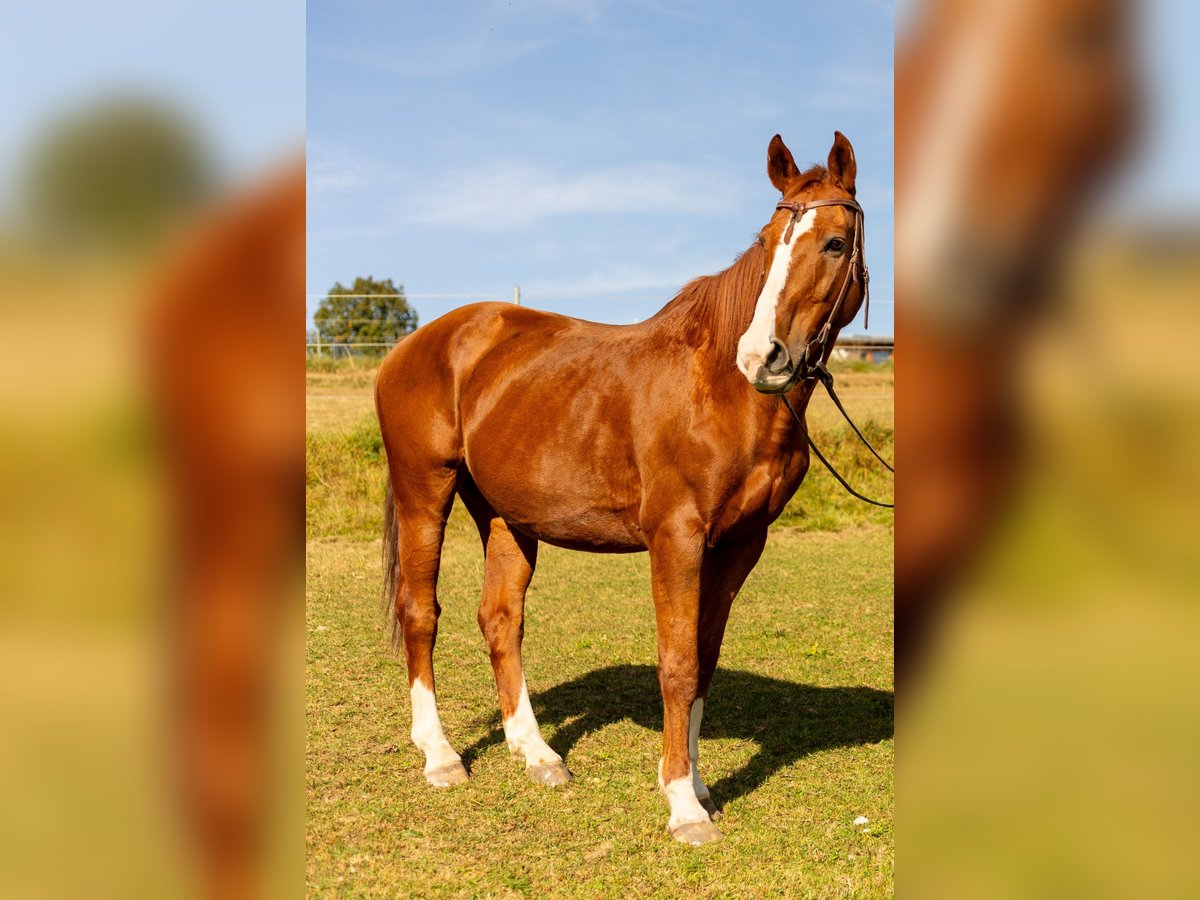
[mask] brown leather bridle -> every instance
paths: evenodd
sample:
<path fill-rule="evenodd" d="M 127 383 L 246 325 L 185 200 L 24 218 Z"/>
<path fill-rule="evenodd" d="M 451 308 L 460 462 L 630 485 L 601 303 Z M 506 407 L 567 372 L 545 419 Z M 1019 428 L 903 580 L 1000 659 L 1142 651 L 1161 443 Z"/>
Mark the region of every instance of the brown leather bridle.
<path fill-rule="evenodd" d="M 799 202 L 784 200 L 778 201 L 776 209 L 788 210 L 792 213 L 783 237 L 785 243 L 789 243 L 795 225 L 807 210 L 828 206 L 841 206 L 854 211 L 854 222 L 849 263 L 838 295 L 829 315 L 817 335 L 806 344 L 794 364 L 788 347 L 774 336 L 769 340 L 775 351 L 767 370 L 779 375 L 791 366 L 793 374 L 780 393 L 790 389 L 796 382 L 819 377 L 828 349 L 827 344 L 832 328 L 853 283 L 860 282 L 863 290 L 864 316 L 864 327 L 867 327 L 869 312 L 869 275 L 864 258 L 863 211 L 860 205 L 852 198 L 827 198 Z"/>
<path fill-rule="evenodd" d="M 791 217 L 783 237 L 784 243 L 789 243 L 796 223 L 804 213 L 811 209 L 824 206 L 842 206 L 854 211 L 854 227 L 850 260 L 837 298 L 819 333 L 805 345 L 797 362 L 793 363 L 786 345 L 772 335 L 770 344 L 778 350 L 767 369 L 778 375 L 792 366 L 792 374 L 785 386 L 778 392 L 783 403 L 798 426 L 808 445 L 837 481 L 853 496 L 870 504 L 893 509 L 895 504 L 872 499 L 856 491 L 821 452 L 810 436 L 802 418 L 788 400 L 787 393 L 798 381 L 819 380 L 840 412 L 862 442 L 887 469 L 894 473 L 894 469 L 869 442 L 852 420 L 834 390 L 833 377 L 824 364 L 829 350 L 829 335 L 853 283 L 862 282 L 865 328 L 869 311 L 869 276 L 865 262 L 863 246 L 863 209 L 854 199 L 829 198 L 800 202 L 781 200 L 775 208 L 792 211 Z M 773 364 L 781 359 L 783 364 L 776 369 Z"/>

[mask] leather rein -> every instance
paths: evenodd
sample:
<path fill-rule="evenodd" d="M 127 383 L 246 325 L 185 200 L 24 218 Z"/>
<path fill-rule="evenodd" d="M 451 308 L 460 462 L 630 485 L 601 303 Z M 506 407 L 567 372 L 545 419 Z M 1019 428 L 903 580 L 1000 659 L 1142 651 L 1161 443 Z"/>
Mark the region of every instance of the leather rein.
<path fill-rule="evenodd" d="M 833 377 L 824 363 L 831 348 L 827 345 L 830 333 L 853 283 L 861 282 L 864 307 L 864 327 L 867 327 L 869 312 L 869 275 L 864 259 L 863 210 L 854 199 L 830 198 L 800 202 L 781 200 L 775 209 L 789 210 L 792 214 L 783 237 L 785 243 L 789 243 L 795 225 L 808 210 L 825 206 L 842 206 L 854 211 L 854 228 L 850 261 L 837 298 L 827 318 L 817 335 L 805 345 L 797 362 L 793 364 L 788 347 L 772 335 L 771 342 L 777 351 L 775 362 L 782 361 L 777 370 L 769 366 L 777 375 L 791 365 L 793 374 L 778 394 L 816 456 L 848 493 L 869 504 L 894 509 L 894 504 L 871 499 L 856 491 L 819 450 L 786 395 L 797 382 L 817 380 L 824 386 L 831 399 L 860 440 L 887 469 L 894 474 L 894 468 L 874 448 L 851 419 L 834 390 Z"/>

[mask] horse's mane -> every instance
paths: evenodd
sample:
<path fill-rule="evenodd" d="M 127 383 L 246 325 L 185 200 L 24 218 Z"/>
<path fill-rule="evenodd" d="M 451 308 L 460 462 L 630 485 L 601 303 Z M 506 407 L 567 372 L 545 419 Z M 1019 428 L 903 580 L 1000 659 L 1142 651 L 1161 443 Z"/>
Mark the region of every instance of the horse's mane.
<path fill-rule="evenodd" d="M 731 359 L 735 357 L 738 340 L 748 326 L 753 314 L 754 306 L 765 282 L 767 265 L 767 251 L 758 240 L 741 253 L 730 267 L 716 274 L 698 277 L 687 283 L 672 300 L 667 303 L 654 318 L 688 336 L 697 334 Z M 799 173 L 788 187 L 790 195 L 829 180 L 828 170 L 818 163 Z"/>
<path fill-rule="evenodd" d="M 686 284 L 673 299 L 669 301 L 655 317 L 684 335 L 697 335 L 733 359 L 738 340 L 750 322 L 756 300 L 761 292 L 766 273 L 766 252 L 757 241 L 741 253 L 730 267 L 721 272 L 696 278 Z"/>

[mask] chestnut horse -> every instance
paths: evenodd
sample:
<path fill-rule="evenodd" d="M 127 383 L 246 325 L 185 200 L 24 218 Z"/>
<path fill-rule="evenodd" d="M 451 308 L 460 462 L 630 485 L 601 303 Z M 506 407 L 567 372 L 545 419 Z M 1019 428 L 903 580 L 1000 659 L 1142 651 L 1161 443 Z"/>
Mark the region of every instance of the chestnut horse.
<path fill-rule="evenodd" d="M 468 774 L 444 734 L 436 706 L 432 659 L 439 612 L 436 589 L 444 530 L 456 492 L 472 515 L 485 547 L 485 583 L 477 620 L 490 648 L 507 743 L 536 783 L 561 786 L 572 778 L 559 755 L 542 739 L 532 711 L 521 662 L 524 597 L 535 568 L 539 542 L 591 552 L 649 552 L 658 637 L 658 670 L 664 708 L 663 749 L 657 777 L 670 807 L 668 830 L 679 841 L 696 845 L 720 838 L 708 789 L 697 773 L 700 722 L 732 601 L 763 550 L 769 526 L 797 490 L 810 464 L 806 438 L 780 398 L 785 395 L 802 415 L 812 390 L 811 365 L 827 359 L 837 332 L 854 318 L 865 296 L 861 211 L 854 200 L 856 165 L 850 141 L 837 132 L 826 164 L 801 172 L 778 134 L 768 147 L 768 176 L 784 197 L 756 240 L 724 273 L 695 279 L 652 318 L 630 326 L 603 325 L 502 303 L 476 303 L 448 313 L 405 338 L 381 364 L 375 402 L 390 469 L 384 541 L 385 598 L 403 642 L 412 697 L 412 739 L 425 755 L 425 778 L 438 787 L 464 782 Z"/>

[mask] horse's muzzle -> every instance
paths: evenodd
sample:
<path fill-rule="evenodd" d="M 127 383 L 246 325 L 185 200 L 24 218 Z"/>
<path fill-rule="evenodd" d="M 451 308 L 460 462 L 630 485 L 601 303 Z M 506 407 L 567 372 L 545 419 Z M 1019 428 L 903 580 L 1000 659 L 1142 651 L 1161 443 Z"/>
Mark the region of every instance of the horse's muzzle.
<path fill-rule="evenodd" d="M 786 390 L 793 381 L 794 370 L 791 361 L 791 355 L 784 344 L 773 336 L 770 341 L 770 348 L 758 366 L 754 375 L 747 378 L 756 391 L 766 394 L 775 394 Z"/>
<path fill-rule="evenodd" d="M 761 393 L 770 394 L 784 393 L 798 382 L 820 377 L 824 371 L 820 352 L 813 353 L 813 347 L 816 341 L 808 343 L 796 357 L 788 350 L 785 344 L 773 336 L 770 340 L 771 347 L 758 369 L 756 377 L 750 379 L 752 386 Z"/>
<path fill-rule="evenodd" d="M 739 356 L 739 368 L 755 390 L 765 394 L 778 394 L 791 388 L 797 382 L 797 366 L 794 355 L 789 351 L 785 343 L 775 337 L 771 337 L 765 353 L 757 352 L 744 353 Z M 800 368 L 804 368 L 805 353 L 800 353 Z"/>

